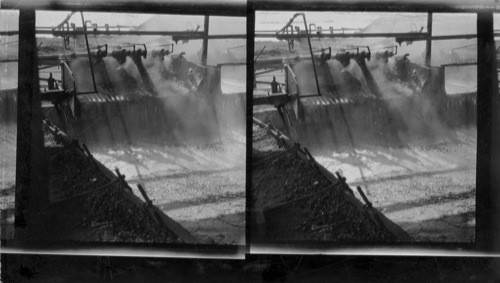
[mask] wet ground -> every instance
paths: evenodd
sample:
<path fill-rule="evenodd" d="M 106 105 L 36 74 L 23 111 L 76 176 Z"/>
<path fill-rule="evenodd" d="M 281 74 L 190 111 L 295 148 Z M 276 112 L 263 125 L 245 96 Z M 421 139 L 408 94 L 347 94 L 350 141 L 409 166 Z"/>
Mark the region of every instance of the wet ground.
<path fill-rule="evenodd" d="M 139 183 L 143 185 L 151 201 L 171 218 L 178 222 L 192 234 L 204 242 L 210 242 L 220 244 L 245 244 L 245 135 L 234 133 L 223 141 L 205 145 L 197 145 L 167 146 L 160 143 L 142 142 L 135 142 L 130 145 L 124 144 L 111 146 L 93 145 L 89 146 L 95 158 L 111 169 L 117 167 L 132 187 L 136 195 L 140 196 L 140 192 L 135 186 Z"/>
<path fill-rule="evenodd" d="M 390 219 L 402 227 L 414 238 L 421 241 L 454 242 L 474 242 L 475 220 L 476 139 L 476 129 L 456 131 L 451 135 L 430 143 L 423 141 L 400 147 L 364 146 L 358 146 L 355 151 L 347 150 L 339 150 L 310 147 L 317 161 L 332 172 L 341 170 L 349 185 L 362 187 L 370 201 Z"/>

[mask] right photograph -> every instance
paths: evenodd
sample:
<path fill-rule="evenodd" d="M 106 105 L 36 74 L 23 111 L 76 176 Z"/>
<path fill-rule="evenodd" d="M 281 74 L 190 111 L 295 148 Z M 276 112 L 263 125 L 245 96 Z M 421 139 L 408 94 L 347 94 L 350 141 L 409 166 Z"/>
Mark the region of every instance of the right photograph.
<path fill-rule="evenodd" d="M 252 159 L 252 181 L 250 209 L 251 243 L 333 242 L 347 243 L 474 243 L 476 222 L 477 88 L 477 13 L 327 12 L 255 11 L 255 24 Z"/>

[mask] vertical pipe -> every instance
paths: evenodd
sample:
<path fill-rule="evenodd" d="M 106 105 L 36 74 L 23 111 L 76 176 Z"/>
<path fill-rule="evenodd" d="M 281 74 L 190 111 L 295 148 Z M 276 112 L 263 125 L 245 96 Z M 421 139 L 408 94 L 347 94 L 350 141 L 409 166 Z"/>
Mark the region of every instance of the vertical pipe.
<path fill-rule="evenodd" d="M 309 34 L 308 28 L 306 20 L 305 14 L 302 13 L 303 18 L 305 26 L 306 33 L 308 41 L 309 48 L 313 66 L 313 68 L 317 90 L 318 95 L 321 95 L 318 79 L 317 73 L 314 56 L 313 54 L 312 47 Z"/>
<path fill-rule="evenodd" d="M 432 54 L 432 41 L 431 36 L 432 38 L 433 20 L 433 16 L 432 12 L 428 12 L 427 21 L 427 34 L 425 54 L 425 65 L 428 69 L 428 84 L 425 92 L 433 99 L 437 99 L 439 94 L 442 94 L 438 92 L 436 93 L 434 92 L 436 83 L 437 85 L 441 81 L 444 87 L 444 76 L 443 81 L 439 80 L 437 82 L 433 81 L 431 64 Z M 436 102 L 438 109 L 440 108 L 442 104 Z"/>
<path fill-rule="evenodd" d="M 34 10 L 20 10 L 19 17 L 19 46 L 18 79 L 17 132 L 16 173 L 15 210 L 15 226 L 17 230 L 17 238 L 22 237 L 22 231 L 18 228 L 32 228 L 41 222 L 39 217 L 43 217 L 43 211 L 48 207 L 47 172 L 43 151 L 44 144 L 43 137 L 41 103 L 39 91 L 39 85 L 36 38 L 35 33 L 35 26 L 36 14 Z"/>
<path fill-rule="evenodd" d="M 433 16 L 432 12 L 430 12 L 428 13 L 427 22 L 427 32 L 428 36 L 426 42 L 426 49 L 425 62 L 425 66 L 429 68 L 431 67 L 431 56 L 432 42 L 431 38 L 432 36 L 432 32 Z"/>
<path fill-rule="evenodd" d="M 204 35 L 202 47 L 202 55 L 201 62 L 202 66 L 206 66 L 207 64 L 208 46 L 209 25 L 209 17 L 207 14 L 204 18 Z"/>
<path fill-rule="evenodd" d="M 498 86 L 495 44 L 493 30 L 493 15 L 490 11 L 477 14 L 477 38 L 478 42 L 477 57 L 478 66 L 477 81 L 477 145 L 476 190 L 476 246 L 480 249 L 491 252 L 498 252 L 499 247 L 495 237 L 500 232 L 498 227 L 499 211 L 499 189 L 500 181 L 499 177 L 500 163 L 499 144 L 500 140 L 498 130 L 499 126 L 498 95 Z"/>
<path fill-rule="evenodd" d="M 87 51 L 89 61 L 91 72 L 94 90 L 94 92 L 98 93 L 97 92 L 97 89 L 95 79 L 92 61 L 91 59 L 91 55 L 88 41 L 86 25 L 84 19 L 83 13 L 81 10 L 81 16 L 84 33 Z"/>

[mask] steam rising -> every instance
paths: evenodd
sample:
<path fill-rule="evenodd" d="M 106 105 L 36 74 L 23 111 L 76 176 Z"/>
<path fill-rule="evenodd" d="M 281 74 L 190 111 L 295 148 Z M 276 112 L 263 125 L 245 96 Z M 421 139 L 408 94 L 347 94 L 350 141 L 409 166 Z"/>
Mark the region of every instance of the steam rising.
<path fill-rule="evenodd" d="M 399 144 L 404 144 L 416 142 L 434 142 L 445 138 L 449 138 L 452 133 L 447 120 L 442 112 L 441 105 L 447 95 L 440 90 L 438 84 L 431 87 L 430 82 L 431 78 L 429 69 L 399 58 L 392 58 L 385 60 L 373 59 L 367 62 L 367 66 L 380 90 L 382 97 L 378 98 L 370 89 L 359 65 L 353 59 L 346 68 L 335 60 L 317 63 L 318 80 L 323 97 L 337 99 L 348 98 L 352 104 L 336 104 L 336 108 L 325 108 L 311 105 L 305 109 L 306 120 L 314 123 L 327 123 L 328 130 L 319 131 L 313 127 L 300 129 L 312 141 L 320 141 L 348 144 L 354 141 L 362 143 L 371 137 L 366 135 L 367 127 L 376 134 L 380 134 Z M 302 61 L 293 66 L 298 82 L 301 95 L 315 94 L 317 90 L 311 61 Z M 471 86 L 474 76 L 475 69 L 458 68 L 445 76 L 451 79 Z M 318 121 L 318 117 L 323 117 L 324 110 L 327 114 L 326 120 Z M 463 112 L 465 108 L 459 108 L 455 110 Z M 437 75 L 436 69 L 432 73 L 433 77 Z"/>
<path fill-rule="evenodd" d="M 137 66 L 129 56 L 121 66 L 115 59 L 108 57 L 99 62 L 93 60 L 93 64 L 98 93 L 106 97 L 127 97 L 136 103 L 141 103 L 143 97 L 157 97 L 157 108 L 160 104 L 162 109 L 157 115 L 157 121 L 158 127 L 153 127 L 159 132 L 155 135 L 165 136 L 176 143 L 203 143 L 219 140 L 232 131 L 245 132 L 244 122 L 245 118 L 244 108 L 236 107 L 238 111 L 221 105 L 224 99 L 235 99 L 230 96 L 217 99 L 221 94 L 220 87 L 210 92 L 206 91 L 205 84 L 215 83 L 206 78 L 198 85 L 196 80 L 190 80 L 190 75 L 185 73 L 176 73 L 174 61 L 177 60 L 177 64 L 182 64 L 186 65 L 182 71 L 188 70 L 191 72 L 195 66 L 178 56 L 169 55 L 162 58 L 150 56 L 140 59 L 153 86 L 154 93 L 146 91 L 146 82 L 141 75 Z M 93 86 L 90 66 L 86 57 L 72 61 L 70 67 L 73 71 L 77 85 L 78 92 L 84 92 L 93 91 Z M 133 122 L 127 122 L 136 115 L 141 115 L 135 119 L 140 120 L 142 116 L 151 114 L 125 114 L 128 109 L 118 104 L 118 111 L 116 115 L 123 116 L 120 127 L 113 126 L 115 131 L 119 128 L 131 135 L 144 129 L 132 127 Z M 197 67 L 198 72 L 204 72 L 204 67 Z M 234 124 L 234 120 L 242 122 Z M 141 108 L 147 112 L 147 108 Z"/>

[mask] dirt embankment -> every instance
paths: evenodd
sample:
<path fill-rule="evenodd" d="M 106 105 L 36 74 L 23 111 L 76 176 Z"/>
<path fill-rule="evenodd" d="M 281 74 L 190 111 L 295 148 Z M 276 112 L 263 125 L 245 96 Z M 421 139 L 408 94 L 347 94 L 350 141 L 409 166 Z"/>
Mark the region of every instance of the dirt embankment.
<path fill-rule="evenodd" d="M 47 133 L 45 151 L 48 169 L 49 200 L 50 204 L 47 214 L 46 222 L 38 223 L 39 233 L 35 237 L 40 240 L 47 241 L 84 241 L 107 242 L 134 242 L 173 243 L 180 242 L 180 239 L 165 226 L 161 224 L 128 197 L 126 191 L 128 189 L 125 183 L 120 181 L 110 181 L 97 167 L 90 159 L 86 157 L 77 145 L 63 146 L 56 144 L 51 135 Z"/>
<path fill-rule="evenodd" d="M 254 130 L 252 181 L 252 208 L 256 211 L 264 211 L 266 238 L 256 240 L 275 241 L 301 240 L 320 241 L 356 242 L 393 242 L 397 239 L 383 227 L 376 224 L 370 219 L 367 213 L 346 200 L 338 183 L 334 186 L 313 164 L 299 158 L 294 148 L 286 150 L 276 148 L 271 136 L 266 134 L 264 129 Z"/>

